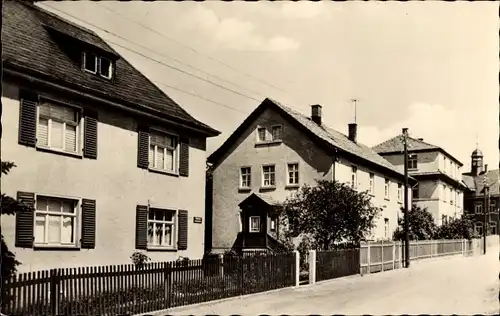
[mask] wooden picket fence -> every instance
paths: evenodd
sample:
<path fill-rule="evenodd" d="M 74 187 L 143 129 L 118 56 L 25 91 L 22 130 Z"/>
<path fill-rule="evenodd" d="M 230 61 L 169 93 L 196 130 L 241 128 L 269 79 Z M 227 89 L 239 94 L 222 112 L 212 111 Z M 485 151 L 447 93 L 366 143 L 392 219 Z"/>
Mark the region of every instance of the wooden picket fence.
<path fill-rule="evenodd" d="M 139 314 L 230 297 L 266 291 L 295 285 L 297 276 L 296 270 L 296 252 L 291 253 L 252 256 L 225 256 L 221 259 L 216 257 L 198 260 L 188 260 L 169 262 L 149 263 L 140 268 L 130 265 L 109 266 L 61 269 L 24 273 L 3 281 L 8 296 L 2 299 L 2 313 L 6 315 L 72 315 L 112 315 Z"/>
<path fill-rule="evenodd" d="M 315 282 L 351 275 L 359 274 L 360 258 L 360 248 L 351 248 L 349 249 L 340 249 L 328 251 L 316 251 L 316 273 Z"/>

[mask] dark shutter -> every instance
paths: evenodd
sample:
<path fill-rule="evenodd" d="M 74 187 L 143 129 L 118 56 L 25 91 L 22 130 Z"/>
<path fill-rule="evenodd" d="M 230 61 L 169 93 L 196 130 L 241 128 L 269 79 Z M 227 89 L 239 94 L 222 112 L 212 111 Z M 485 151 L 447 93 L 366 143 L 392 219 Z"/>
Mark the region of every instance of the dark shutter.
<path fill-rule="evenodd" d="M 84 126 L 84 157 L 93 159 L 97 159 L 97 136 L 98 138 L 97 131 L 97 114 L 93 113 L 85 113 Z"/>
<path fill-rule="evenodd" d="M 178 250 L 186 250 L 188 245 L 188 211 L 186 210 L 179 210 L 178 213 Z"/>
<path fill-rule="evenodd" d="M 16 212 L 16 227 L 15 246 L 23 248 L 30 248 L 33 246 L 34 232 L 34 214 L 35 194 L 27 192 L 17 192 L 17 200 L 25 204 L 29 208 L 23 208 Z"/>
<path fill-rule="evenodd" d="M 81 248 L 90 249 L 95 249 L 96 229 L 96 201 L 88 199 L 82 199 L 82 219 L 81 244 Z"/>
<path fill-rule="evenodd" d="M 144 250 L 147 249 L 147 228 L 148 210 L 147 206 L 137 205 L 136 210 L 136 237 L 135 248 Z"/>
<path fill-rule="evenodd" d="M 180 158 L 179 171 L 179 175 L 182 176 L 187 177 L 189 174 L 189 138 L 181 138 L 180 141 Z"/>
<path fill-rule="evenodd" d="M 36 94 L 24 91 L 21 91 L 20 98 L 20 107 L 19 130 L 19 143 L 26 146 L 35 147 L 36 143 L 36 133 L 37 113 L 37 109 L 38 97 Z"/>
<path fill-rule="evenodd" d="M 137 164 L 139 168 L 147 169 L 148 167 L 149 161 L 148 157 L 149 149 L 149 133 L 147 132 L 143 129 L 139 129 L 138 134 L 138 151 Z"/>

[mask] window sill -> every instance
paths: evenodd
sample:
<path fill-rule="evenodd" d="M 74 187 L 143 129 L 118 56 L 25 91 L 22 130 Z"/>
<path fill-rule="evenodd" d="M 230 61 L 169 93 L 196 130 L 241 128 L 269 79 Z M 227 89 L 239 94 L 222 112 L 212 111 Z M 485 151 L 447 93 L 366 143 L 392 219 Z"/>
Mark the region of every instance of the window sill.
<path fill-rule="evenodd" d="M 287 189 L 297 189 L 301 186 L 298 184 L 288 184 L 284 187 Z"/>
<path fill-rule="evenodd" d="M 34 250 L 51 251 L 79 251 L 80 249 L 81 248 L 75 245 L 57 245 L 39 244 L 35 244 L 33 248 Z"/>
<path fill-rule="evenodd" d="M 179 177 L 179 174 L 175 172 L 165 170 L 154 168 L 149 167 L 148 169 L 150 172 L 162 174 L 171 176 L 175 177 Z"/>
<path fill-rule="evenodd" d="M 36 149 L 43 152 L 52 153 L 60 155 L 72 157 L 77 158 L 83 159 L 83 154 L 79 152 L 69 152 L 61 150 L 43 146 L 38 145 L 37 144 Z"/>
<path fill-rule="evenodd" d="M 259 190 L 260 191 L 271 191 L 276 189 L 276 186 L 261 186 Z"/>
<path fill-rule="evenodd" d="M 367 194 L 372 197 L 375 197 L 375 194 L 370 192 Z"/>
<path fill-rule="evenodd" d="M 276 146 L 281 144 L 282 142 L 282 140 L 272 140 L 270 141 L 258 141 L 255 143 L 255 147 L 260 147 L 271 146 L 275 145 Z"/>
<path fill-rule="evenodd" d="M 251 191 L 252 189 L 249 187 L 239 187 L 238 190 L 238 192 L 242 193 L 246 193 Z"/>
<path fill-rule="evenodd" d="M 403 204 L 403 201 L 399 201 L 396 203 L 400 204 Z"/>
<path fill-rule="evenodd" d="M 384 197 L 385 202 L 386 201 L 390 201 L 390 198 L 386 197 Z"/>
<path fill-rule="evenodd" d="M 161 247 L 149 246 L 148 248 L 147 246 L 147 251 L 150 252 L 177 252 L 177 249 L 172 247 Z"/>

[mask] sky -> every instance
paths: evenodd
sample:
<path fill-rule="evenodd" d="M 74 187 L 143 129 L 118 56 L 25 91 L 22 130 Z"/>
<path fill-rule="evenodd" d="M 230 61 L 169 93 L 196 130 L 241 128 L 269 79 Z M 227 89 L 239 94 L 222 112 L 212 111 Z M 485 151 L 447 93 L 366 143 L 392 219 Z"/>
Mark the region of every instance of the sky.
<path fill-rule="evenodd" d="M 470 170 L 470 155 L 478 143 L 491 170 L 499 167 L 499 35 L 498 3 L 494 2 L 276 2 L 172 2 L 64 1 L 37 3 L 42 7 L 96 32 L 126 59 L 194 117 L 222 132 L 220 136 L 207 140 L 207 155 L 217 149 L 248 115 L 268 96 L 310 116 L 310 104 L 322 104 L 324 123 L 346 134 L 348 124 L 354 122 L 354 107 L 352 99 L 358 99 L 356 115 L 359 142 L 372 146 L 398 135 L 405 126 L 411 136 L 442 147 L 464 164 L 463 172 Z"/>

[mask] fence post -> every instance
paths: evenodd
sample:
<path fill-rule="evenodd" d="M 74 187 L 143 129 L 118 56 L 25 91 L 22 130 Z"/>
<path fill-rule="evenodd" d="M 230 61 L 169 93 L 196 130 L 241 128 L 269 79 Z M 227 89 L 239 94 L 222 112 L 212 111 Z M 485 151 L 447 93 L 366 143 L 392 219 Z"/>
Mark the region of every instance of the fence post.
<path fill-rule="evenodd" d="M 396 259 L 395 255 L 396 257 L 395 245 L 395 241 L 392 241 L 392 250 L 393 266 L 393 270 L 395 270 L 396 266 Z"/>
<path fill-rule="evenodd" d="M 308 258 L 309 260 L 309 284 L 315 284 L 316 280 L 316 250 L 311 250 L 310 249 Z"/>
<path fill-rule="evenodd" d="M 59 314 L 59 286 L 60 280 L 59 273 L 59 269 L 51 269 L 50 272 L 50 298 L 51 314 L 55 316 Z"/>
<path fill-rule="evenodd" d="M 370 245 L 370 241 L 368 241 L 366 242 L 367 250 L 367 256 L 366 254 L 367 262 L 367 269 L 366 274 L 370 274 L 371 270 L 371 258 L 370 254 L 371 252 Z"/>
<path fill-rule="evenodd" d="M 295 285 L 297 288 L 300 284 L 300 255 L 299 251 L 296 250 L 294 251 L 295 255 L 295 272 L 294 270 L 295 276 Z"/>
<path fill-rule="evenodd" d="M 384 243 L 382 239 L 381 244 L 381 272 L 385 271 L 384 270 Z"/>
<path fill-rule="evenodd" d="M 219 264 L 220 262 L 219 270 L 219 274 L 222 278 L 224 275 L 224 256 L 223 254 L 219 254 Z"/>

